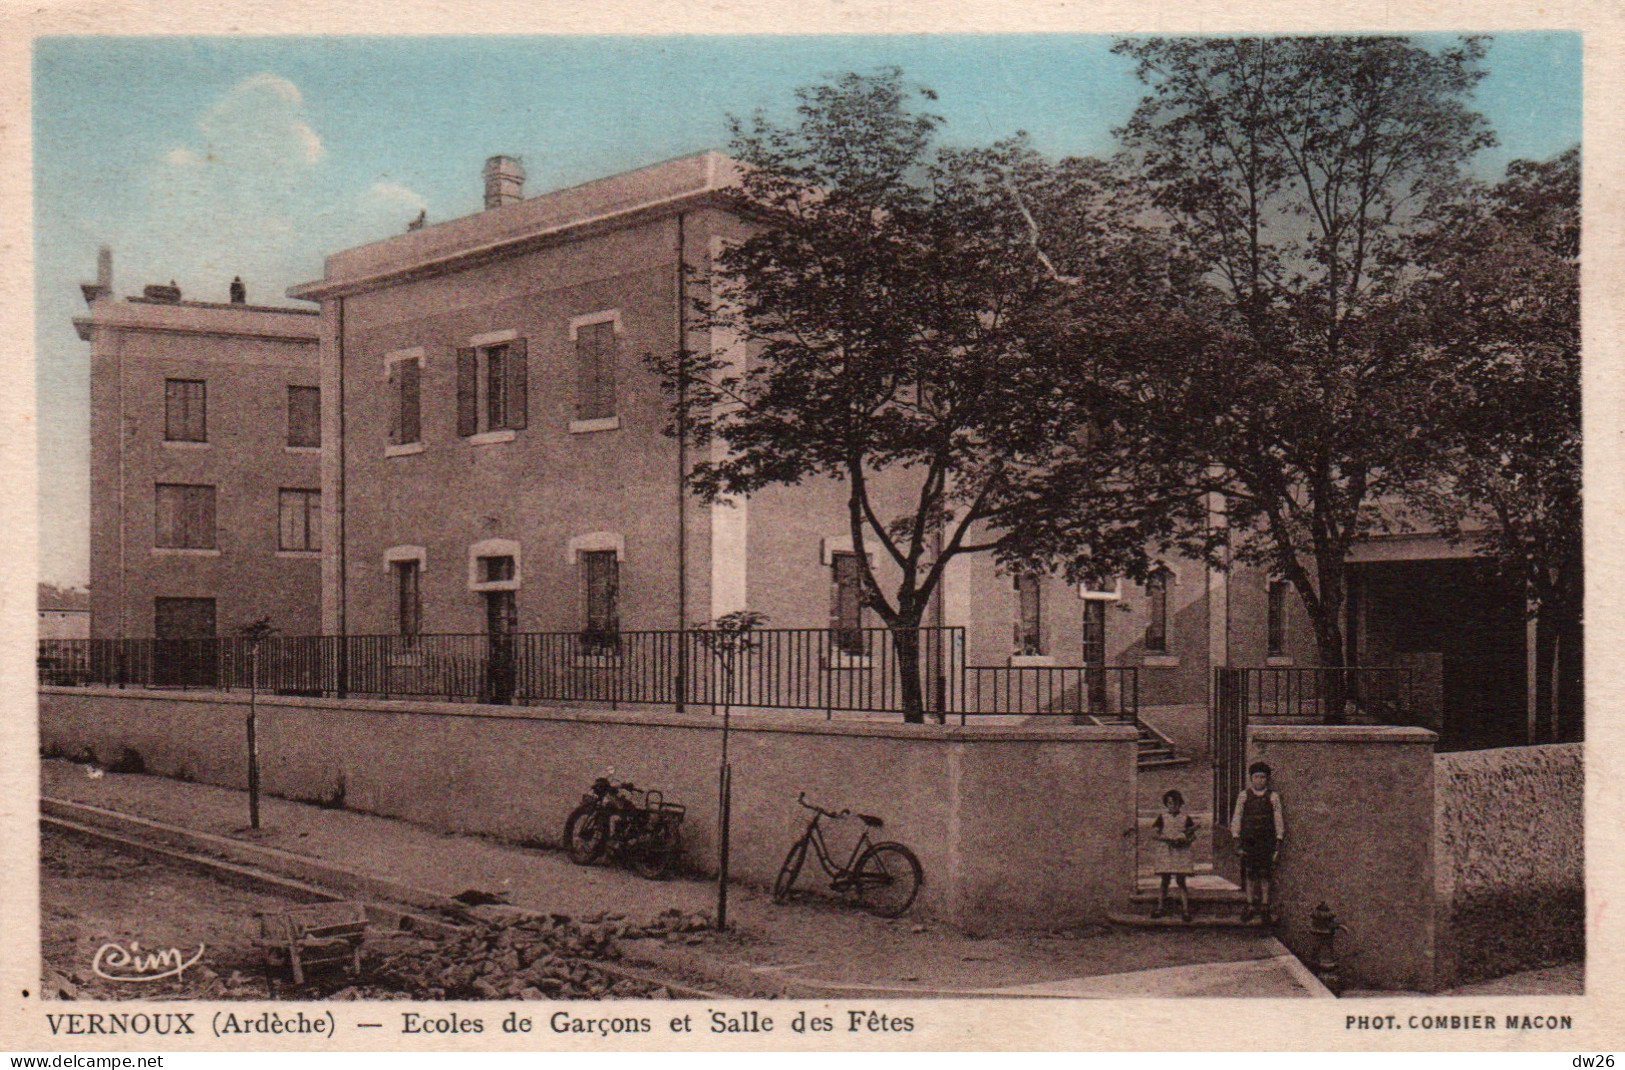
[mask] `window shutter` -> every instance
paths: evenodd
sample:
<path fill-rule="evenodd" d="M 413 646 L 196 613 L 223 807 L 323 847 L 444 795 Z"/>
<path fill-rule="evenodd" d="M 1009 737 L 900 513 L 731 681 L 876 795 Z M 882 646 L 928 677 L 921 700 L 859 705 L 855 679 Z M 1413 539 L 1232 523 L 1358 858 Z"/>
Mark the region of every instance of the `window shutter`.
<path fill-rule="evenodd" d="M 421 441 L 421 364 L 417 359 L 402 361 L 397 367 L 400 378 L 399 391 L 399 443 L 415 443 Z"/>
<path fill-rule="evenodd" d="M 390 407 L 390 422 L 387 442 L 392 445 L 398 445 L 405 441 L 403 436 L 404 420 L 404 362 L 397 362 L 387 365 L 386 398 Z"/>
<path fill-rule="evenodd" d="M 461 438 L 475 435 L 478 430 L 478 374 L 476 349 L 471 348 L 460 348 L 457 352 L 457 433 Z"/>
<path fill-rule="evenodd" d="M 528 392 L 528 362 L 526 340 L 521 338 L 509 343 L 506 366 L 506 413 L 505 426 L 510 429 L 523 429 L 527 427 Z"/>
<path fill-rule="evenodd" d="M 595 418 L 606 418 L 616 415 L 616 359 L 617 337 L 613 323 L 605 323 L 603 328 L 598 349 Z"/>
<path fill-rule="evenodd" d="M 191 544 L 201 548 L 215 548 L 217 544 L 216 529 L 215 488 L 211 486 L 199 486 L 194 488 L 196 507 L 195 511 L 196 525 L 194 530 L 198 540 Z"/>
<path fill-rule="evenodd" d="M 596 344 L 599 325 L 588 325 L 578 330 L 576 343 L 577 387 L 577 419 L 593 419 L 596 395 L 597 369 Z"/>

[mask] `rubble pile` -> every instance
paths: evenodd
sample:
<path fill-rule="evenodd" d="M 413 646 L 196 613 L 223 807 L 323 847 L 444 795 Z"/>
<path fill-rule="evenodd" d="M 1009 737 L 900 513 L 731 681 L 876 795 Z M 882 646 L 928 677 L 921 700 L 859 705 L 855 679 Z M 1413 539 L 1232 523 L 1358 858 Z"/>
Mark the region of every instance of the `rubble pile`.
<path fill-rule="evenodd" d="M 618 940 L 660 938 L 672 942 L 695 943 L 705 941 L 711 922 L 706 915 L 669 910 L 646 923 L 631 922 L 621 915 L 603 914 L 580 920 L 557 914 L 539 916 L 503 910 L 485 912 L 465 931 L 443 939 L 364 958 L 364 982 L 333 993 L 334 998 L 509 999 L 583 999 L 660 997 L 668 994 L 661 986 L 608 973 L 594 964 L 620 959 Z"/>

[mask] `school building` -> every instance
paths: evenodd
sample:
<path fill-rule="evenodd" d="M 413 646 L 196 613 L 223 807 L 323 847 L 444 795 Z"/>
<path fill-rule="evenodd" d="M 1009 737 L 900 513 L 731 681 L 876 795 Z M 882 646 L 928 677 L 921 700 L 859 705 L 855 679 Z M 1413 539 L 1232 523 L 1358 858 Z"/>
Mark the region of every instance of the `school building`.
<path fill-rule="evenodd" d="M 174 284 L 145 286 L 140 296 L 115 296 L 111 251 L 101 250 L 96 282 L 82 285 L 89 312 L 73 320 L 80 339 L 90 344 L 90 635 L 94 638 L 178 638 L 224 636 L 263 617 L 286 635 L 312 634 L 319 628 L 321 407 L 317 341 L 318 316 L 311 310 L 250 304 L 242 281 L 222 282 L 222 301 L 184 299 Z"/>

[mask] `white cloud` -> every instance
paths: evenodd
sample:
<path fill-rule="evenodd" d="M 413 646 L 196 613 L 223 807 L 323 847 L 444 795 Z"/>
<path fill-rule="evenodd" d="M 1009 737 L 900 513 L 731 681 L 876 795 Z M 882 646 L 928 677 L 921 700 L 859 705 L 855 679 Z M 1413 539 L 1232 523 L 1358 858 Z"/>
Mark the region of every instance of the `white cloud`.
<path fill-rule="evenodd" d="M 289 272 L 306 273 L 319 263 L 312 248 L 312 223 L 326 199 L 324 183 L 332 181 L 322 140 L 305 115 L 303 94 L 293 82 L 275 73 L 263 72 L 241 79 L 200 111 L 195 120 L 196 139 L 157 150 L 146 178 L 146 208 L 125 233 L 108 236 L 118 243 L 122 261 L 141 273 L 141 281 L 176 278 L 190 296 L 222 300 L 228 279 L 240 273 L 266 299 L 289 283 Z"/>
<path fill-rule="evenodd" d="M 417 192 L 402 184 L 391 181 L 382 181 L 371 186 L 363 196 L 363 207 L 385 207 L 414 212 L 425 210 L 428 204 Z"/>

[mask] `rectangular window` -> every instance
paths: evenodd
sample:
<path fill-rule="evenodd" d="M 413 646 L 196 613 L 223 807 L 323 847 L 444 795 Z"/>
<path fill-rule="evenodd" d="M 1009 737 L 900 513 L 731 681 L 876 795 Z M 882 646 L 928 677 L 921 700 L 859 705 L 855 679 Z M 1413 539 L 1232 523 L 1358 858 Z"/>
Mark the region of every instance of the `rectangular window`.
<path fill-rule="evenodd" d="M 166 406 L 165 441 L 194 442 L 207 442 L 206 415 L 206 381 L 198 380 L 165 379 L 165 402 Z"/>
<path fill-rule="evenodd" d="M 282 489 L 279 494 L 279 550 L 312 551 L 321 549 L 321 496 L 319 490 L 296 489 Z"/>
<path fill-rule="evenodd" d="M 457 356 L 458 434 L 463 438 L 494 431 L 525 429 L 528 419 L 528 360 L 526 340 L 521 338 L 498 344 L 460 349 Z"/>
<path fill-rule="evenodd" d="M 846 655 L 861 656 L 867 652 L 862 629 L 863 597 L 864 580 L 861 561 L 857 552 L 831 552 L 831 563 L 833 583 L 832 627 L 836 649 Z"/>
<path fill-rule="evenodd" d="M 397 621 L 398 633 L 401 637 L 411 640 L 418 638 L 421 631 L 421 607 L 419 582 L 420 564 L 415 559 L 393 562 L 396 581 Z"/>
<path fill-rule="evenodd" d="M 618 556 L 615 550 L 582 551 L 579 557 L 583 566 L 586 590 L 586 632 L 583 643 L 595 653 L 608 653 L 614 649 L 618 640 L 619 627 L 618 612 Z"/>
<path fill-rule="evenodd" d="M 1145 587 L 1148 606 L 1148 622 L 1146 627 L 1144 647 L 1147 653 L 1168 653 L 1168 592 L 1171 575 L 1166 569 L 1159 569 L 1148 577 Z"/>
<path fill-rule="evenodd" d="M 209 485 L 155 484 L 155 546 L 163 548 L 198 549 L 216 549 L 215 486 Z"/>
<path fill-rule="evenodd" d="M 287 446 L 292 447 L 319 447 L 321 443 L 321 409 L 319 388 L 308 386 L 288 386 Z"/>
<path fill-rule="evenodd" d="M 603 419 L 616 415 L 616 382 L 617 342 L 615 321 L 607 321 L 580 326 L 576 330 L 577 396 L 577 418 L 581 420 Z"/>
<path fill-rule="evenodd" d="M 1014 653 L 1023 656 L 1044 655 L 1041 614 L 1041 583 L 1038 574 L 1027 573 L 1015 576 L 1015 590 L 1017 594 L 1017 618 L 1015 624 Z"/>
<path fill-rule="evenodd" d="M 421 361 L 417 356 L 387 361 L 387 396 L 390 412 L 389 445 L 409 445 L 421 442 Z"/>
<path fill-rule="evenodd" d="M 1267 656 L 1282 656 L 1286 653 L 1287 639 L 1287 592 L 1290 585 L 1285 581 L 1273 580 L 1268 585 L 1267 626 Z"/>

